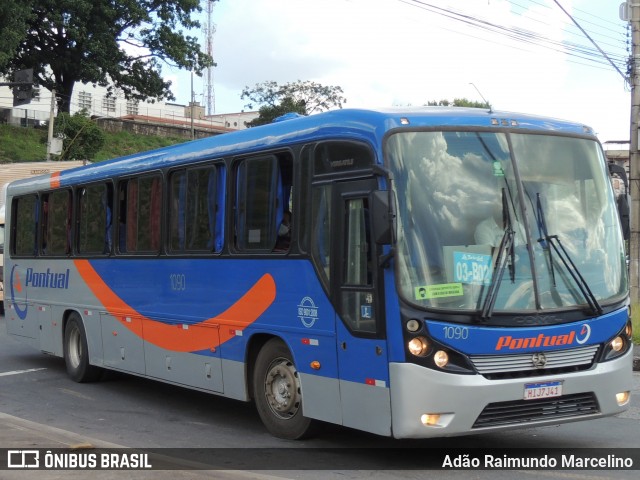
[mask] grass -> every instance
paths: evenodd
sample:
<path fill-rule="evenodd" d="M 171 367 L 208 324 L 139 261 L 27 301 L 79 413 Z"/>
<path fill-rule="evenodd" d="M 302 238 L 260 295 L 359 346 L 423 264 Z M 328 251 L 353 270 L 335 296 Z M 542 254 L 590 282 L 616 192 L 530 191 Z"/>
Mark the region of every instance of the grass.
<path fill-rule="evenodd" d="M 631 306 L 631 314 L 633 330 L 633 340 L 636 345 L 640 345 L 640 305 L 636 304 Z"/>
<path fill-rule="evenodd" d="M 124 132 L 113 133 L 105 132 L 106 138 L 105 144 L 102 148 L 96 155 L 94 161 L 101 161 L 122 156 L 155 149 L 187 141 L 185 138 L 142 135 L 123 131 Z"/>
<path fill-rule="evenodd" d="M 42 129 L 18 127 L 6 125 L 0 125 L 0 163 L 15 162 L 41 161 L 46 158 L 46 148 L 47 130 Z M 91 161 L 95 162 L 155 149 L 187 141 L 183 138 L 141 135 L 128 132 L 121 132 L 115 133 L 105 132 L 105 144 Z"/>
<path fill-rule="evenodd" d="M 15 127 L 6 125 L 0 125 L 0 162 L 17 161 L 15 162 L 28 161 L 44 160 L 46 156 L 46 149 L 47 131 L 40 129 Z"/>

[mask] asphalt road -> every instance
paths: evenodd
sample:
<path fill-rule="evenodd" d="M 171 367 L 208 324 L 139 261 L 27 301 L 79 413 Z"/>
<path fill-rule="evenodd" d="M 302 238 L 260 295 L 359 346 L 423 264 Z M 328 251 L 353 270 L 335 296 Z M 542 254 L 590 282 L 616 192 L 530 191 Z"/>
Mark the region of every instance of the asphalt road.
<path fill-rule="evenodd" d="M 405 458 L 409 467 L 413 459 L 404 455 L 428 456 L 430 452 L 484 449 L 507 452 L 512 448 L 560 450 L 573 448 L 616 449 L 632 448 L 640 452 L 640 373 L 635 373 L 631 405 L 628 411 L 616 417 L 541 428 L 532 428 L 508 432 L 420 441 L 398 441 L 335 426 L 325 426 L 315 438 L 300 442 L 283 441 L 272 437 L 265 431 L 252 405 L 158 383 L 127 375 L 109 374 L 103 381 L 90 384 L 76 384 L 67 378 L 63 360 L 44 355 L 6 336 L 3 317 L 0 321 L 0 447 L 13 449 L 38 447 L 47 448 L 81 447 L 88 450 L 123 447 L 157 449 L 168 458 L 163 465 L 182 470 L 144 472 L 98 471 L 0 471 L 0 480 L 35 478 L 40 480 L 76 478 L 104 479 L 127 478 L 179 479 L 186 478 L 300 478 L 304 479 L 333 478 L 474 478 L 485 480 L 514 478 L 514 471 L 486 470 L 467 471 L 415 469 L 405 470 L 398 468 L 398 458 Z M 595 470 L 586 471 L 518 470 L 518 476 L 526 478 L 553 478 L 636 479 L 639 471 Z M 208 455 L 221 456 L 226 453 L 233 471 L 202 471 L 197 463 Z M 311 470 L 303 469 L 305 462 L 313 466 Z M 254 468 L 261 463 L 271 469 Z M 247 459 L 245 468 L 238 464 Z"/>

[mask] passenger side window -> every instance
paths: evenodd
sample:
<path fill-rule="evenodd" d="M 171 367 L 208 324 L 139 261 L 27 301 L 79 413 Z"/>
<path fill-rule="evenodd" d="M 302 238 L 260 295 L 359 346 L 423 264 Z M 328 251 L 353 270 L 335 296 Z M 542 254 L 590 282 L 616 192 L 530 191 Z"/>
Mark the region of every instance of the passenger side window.
<path fill-rule="evenodd" d="M 111 248 L 112 201 L 113 197 L 111 184 L 97 184 L 81 187 L 77 190 L 78 202 L 77 229 L 78 234 L 77 245 L 78 252 L 82 254 L 110 254 Z"/>
<path fill-rule="evenodd" d="M 37 234 L 38 212 L 38 205 L 37 198 L 34 194 L 33 196 L 27 196 L 16 199 L 13 203 L 13 212 L 12 216 L 13 222 L 13 232 L 12 253 L 18 256 L 35 256 L 37 252 L 36 244 Z"/>
<path fill-rule="evenodd" d="M 67 255 L 71 254 L 71 216 L 72 212 L 71 203 L 71 192 L 67 190 L 60 190 L 43 195 L 42 200 L 42 226 L 41 249 L 42 255 L 54 256 Z"/>
<path fill-rule="evenodd" d="M 236 172 L 236 182 L 237 188 L 235 222 L 235 244 L 238 249 L 244 251 L 285 252 L 289 249 L 296 222 L 292 215 L 293 167 L 291 156 L 287 153 L 246 159 L 239 163 Z"/>
<path fill-rule="evenodd" d="M 158 253 L 160 248 L 162 189 L 161 177 L 156 174 L 139 178 L 130 179 L 120 183 L 119 192 L 120 203 L 119 220 L 119 248 L 121 253 Z"/>
<path fill-rule="evenodd" d="M 223 201 L 221 195 L 224 187 L 222 174 L 220 180 L 216 166 L 177 171 L 170 176 L 170 210 L 169 214 L 170 236 L 170 249 L 174 252 L 204 252 L 221 251 L 223 243 Z"/>
<path fill-rule="evenodd" d="M 332 185 L 323 185 L 325 186 L 314 187 L 312 196 L 311 231 L 311 254 L 318 271 L 325 286 L 328 290 L 330 286 L 329 282 L 330 276 L 332 235 L 331 216 L 331 207 Z"/>

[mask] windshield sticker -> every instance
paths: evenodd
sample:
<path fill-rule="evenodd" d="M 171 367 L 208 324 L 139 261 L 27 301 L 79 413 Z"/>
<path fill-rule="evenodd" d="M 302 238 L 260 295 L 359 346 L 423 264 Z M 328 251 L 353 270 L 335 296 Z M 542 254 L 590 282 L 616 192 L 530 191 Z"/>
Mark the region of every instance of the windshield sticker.
<path fill-rule="evenodd" d="M 454 281 L 470 284 L 481 285 L 489 285 L 491 282 L 492 271 L 491 267 L 492 259 L 491 255 L 477 253 L 461 252 L 453 252 L 454 260 Z"/>
<path fill-rule="evenodd" d="M 503 177 L 505 176 L 504 171 L 499 161 L 494 161 L 493 164 L 493 175 L 497 177 Z"/>
<path fill-rule="evenodd" d="M 447 284 L 432 285 L 417 287 L 415 289 L 415 296 L 416 300 L 423 300 L 456 296 L 464 296 L 463 287 L 461 283 L 449 283 Z"/>

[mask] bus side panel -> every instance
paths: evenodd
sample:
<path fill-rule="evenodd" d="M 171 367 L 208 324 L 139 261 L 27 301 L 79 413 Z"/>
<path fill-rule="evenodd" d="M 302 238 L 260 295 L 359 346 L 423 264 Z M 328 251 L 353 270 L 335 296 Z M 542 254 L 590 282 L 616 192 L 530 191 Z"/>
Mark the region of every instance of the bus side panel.
<path fill-rule="evenodd" d="M 222 375 L 224 382 L 224 396 L 230 398 L 243 401 L 249 401 L 248 387 L 246 381 L 246 363 L 227 359 L 221 359 L 221 365 Z"/>
<path fill-rule="evenodd" d="M 38 305 L 37 310 L 37 321 L 38 335 L 40 342 L 40 350 L 43 352 L 53 354 L 56 350 L 55 345 L 56 339 L 59 339 L 59 331 L 54 324 L 52 317 L 52 308 L 48 305 Z"/>
<path fill-rule="evenodd" d="M 133 332 L 137 330 L 141 332 L 141 318 L 133 316 L 127 316 L 111 315 L 107 313 L 100 313 L 100 335 L 96 335 L 96 338 L 102 337 L 104 366 L 123 371 L 139 374 L 145 374 L 145 353 L 142 338 Z"/>
<path fill-rule="evenodd" d="M 8 334 L 16 336 L 23 340 L 29 339 L 34 340 L 36 339 L 37 331 L 37 323 L 35 319 L 26 315 L 26 312 L 32 311 L 35 308 L 33 302 L 27 302 L 23 300 L 10 303 L 7 304 L 7 308 L 5 313 L 7 329 Z M 31 344 L 38 344 L 39 342 L 27 342 Z"/>
<path fill-rule="evenodd" d="M 355 337 L 340 320 L 337 324 L 338 345 L 338 354 L 340 366 L 340 391 L 343 421 L 343 425 L 364 431 L 387 436 L 391 435 L 391 411 L 386 343 L 383 339 L 372 339 Z"/>
<path fill-rule="evenodd" d="M 187 352 L 170 351 L 158 347 L 149 342 L 145 342 L 144 351 L 147 369 L 146 374 L 151 377 L 173 383 L 219 393 L 223 393 L 222 363 L 220 359 L 219 349 L 215 348 L 195 353 Z M 187 325 L 176 325 L 176 328 L 188 328 L 210 337 L 213 333 L 217 339 L 217 329 L 212 327 Z"/>

